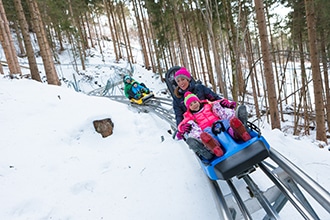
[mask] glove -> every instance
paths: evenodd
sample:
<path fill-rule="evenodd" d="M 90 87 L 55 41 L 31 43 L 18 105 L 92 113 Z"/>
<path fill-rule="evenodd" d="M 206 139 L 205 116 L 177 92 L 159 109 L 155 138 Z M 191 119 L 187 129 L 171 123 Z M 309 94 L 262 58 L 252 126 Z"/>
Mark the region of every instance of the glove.
<path fill-rule="evenodd" d="M 226 107 L 232 109 L 234 109 L 236 106 L 236 102 L 234 101 L 230 102 L 230 101 L 224 98 L 220 101 L 220 105 L 223 107 Z"/>
<path fill-rule="evenodd" d="M 183 133 L 189 133 L 191 131 L 192 127 L 192 125 L 188 123 L 185 124 L 181 126 L 181 127 L 183 131 Z"/>
<path fill-rule="evenodd" d="M 176 136 L 178 140 L 182 140 L 184 136 L 184 133 L 178 131 L 176 135 Z"/>
<path fill-rule="evenodd" d="M 149 89 L 145 88 L 142 88 L 141 91 L 143 93 L 149 94 L 150 92 L 149 93 Z"/>
<path fill-rule="evenodd" d="M 141 97 L 141 93 L 137 93 L 134 97 L 136 99 L 140 99 Z"/>

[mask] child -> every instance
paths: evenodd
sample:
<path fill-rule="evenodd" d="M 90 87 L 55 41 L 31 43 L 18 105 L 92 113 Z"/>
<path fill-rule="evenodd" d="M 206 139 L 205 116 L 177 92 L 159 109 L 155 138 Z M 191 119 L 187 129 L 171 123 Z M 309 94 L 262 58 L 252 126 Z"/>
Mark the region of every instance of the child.
<path fill-rule="evenodd" d="M 176 125 L 178 126 L 183 119 L 183 114 L 188 110 L 184 104 L 184 96 L 185 92 L 189 91 L 193 93 L 201 100 L 207 100 L 211 101 L 222 100 L 222 107 L 235 108 L 235 102 L 231 102 L 228 106 L 227 100 L 220 96 L 204 85 L 200 83 L 196 83 L 192 78 L 191 74 L 186 68 L 182 67 L 174 74 L 174 78 L 177 85 L 174 90 L 173 101 L 173 109 L 175 113 Z"/>
<path fill-rule="evenodd" d="M 132 78 L 128 75 L 126 75 L 123 77 L 124 87 L 125 96 L 130 99 L 134 98 L 135 99 L 140 99 L 143 93 L 149 94 L 150 92 L 150 90 L 146 87 L 144 83 L 139 83 Z"/>
<path fill-rule="evenodd" d="M 178 132 L 177 136 L 179 139 L 183 137 L 184 133 L 189 133 L 189 137 L 200 139 L 203 143 L 206 146 L 217 156 L 222 156 L 224 152 L 223 151 L 219 142 L 213 137 L 214 135 L 211 130 L 212 125 L 216 121 L 224 119 L 229 119 L 230 123 L 230 127 L 227 132 L 235 139 L 246 141 L 250 140 L 251 138 L 244 125 L 235 115 L 234 109 L 224 108 L 220 105 L 220 101 L 210 102 L 206 100 L 201 100 L 195 95 L 190 92 L 185 93 L 184 103 L 188 109 L 184 114 L 184 118 L 178 126 Z M 196 128 L 196 123 L 200 128 L 201 129 Z"/>

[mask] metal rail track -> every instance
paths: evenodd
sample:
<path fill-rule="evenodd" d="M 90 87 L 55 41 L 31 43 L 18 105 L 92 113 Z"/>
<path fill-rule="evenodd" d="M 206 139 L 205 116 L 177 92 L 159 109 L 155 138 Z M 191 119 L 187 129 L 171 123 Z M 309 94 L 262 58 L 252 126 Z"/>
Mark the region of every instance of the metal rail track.
<path fill-rule="evenodd" d="M 250 172 L 244 173 L 226 181 L 220 180 L 216 181 L 208 179 L 213 192 L 220 219 L 229 220 L 244 219 L 248 220 L 253 219 L 253 214 L 263 210 L 264 214 L 263 219 L 281 219 L 280 211 L 290 203 L 303 219 L 320 219 L 312 206 L 308 200 L 306 194 L 315 199 L 316 202 L 330 214 L 330 193 L 326 190 L 277 151 L 271 147 L 269 158 L 274 165 L 267 162 L 263 161 L 256 165 Z M 174 131 L 176 126 L 172 104 L 172 99 L 162 98 L 153 98 L 143 105 L 132 104 L 125 96 L 107 96 L 112 100 L 131 105 L 143 112 L 151 112 L 169 123 Z M 268 178 L 273 185 L 264 191 L 260 190 L 257 184 L 258 181 L 252 177 L 252 172 L 258 169 L 265 174 L 265 178 Z M 235 183 L 234 178 L 245 181 L 246 189 L 250 190 L 250 198 L 243 199 L 241 195 L 243 193 Z M 230 189 L 230 193 L 224 195 L 222 188 L 224 184 Z M 95 95 L 101 94 L 97 92 Z"/>

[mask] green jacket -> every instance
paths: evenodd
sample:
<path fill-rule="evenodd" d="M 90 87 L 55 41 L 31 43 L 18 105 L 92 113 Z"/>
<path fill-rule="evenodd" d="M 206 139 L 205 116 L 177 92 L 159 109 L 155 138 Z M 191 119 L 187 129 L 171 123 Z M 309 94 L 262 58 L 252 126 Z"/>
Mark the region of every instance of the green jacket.
<path fill-rule="evenodd" d="M 132 92 L 132 87 L 134 82 L 137 82 L 133 79 L 132 78 L 130 83 L 127 83 L 125 80 L 124 85 L 124 92 L 126 97 L 130 99 L 134 97 L 135 94 Z M 137 83 L 139 84 L 138 81 Z"/>

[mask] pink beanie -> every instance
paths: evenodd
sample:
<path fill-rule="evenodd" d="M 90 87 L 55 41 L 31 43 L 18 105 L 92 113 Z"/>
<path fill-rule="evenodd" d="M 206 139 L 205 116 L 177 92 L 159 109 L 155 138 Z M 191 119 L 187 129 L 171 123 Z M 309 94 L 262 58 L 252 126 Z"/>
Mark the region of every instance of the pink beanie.
<path fill-rule="evenodd" d="M 185 99 L 184 97 L 184 103 L 187 108 L 188 110 L 190 105 L 193 101 L 197 101 L 200 102 L 200 99 L 194 94 L 188 91 L 184 94 Z"/>
<path fill-rule="evenodd" d="M 191 78 L 191 75 L 186 68 L 182 67 L 175 73 L 174 77 L 176 81 L 179 77 L 182 77 L 188 79 L 190 82 Z"/>

